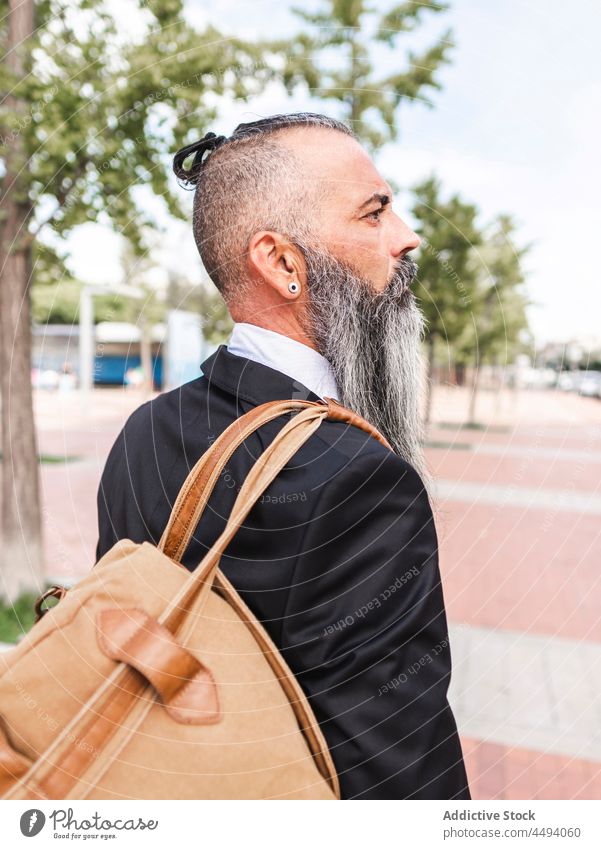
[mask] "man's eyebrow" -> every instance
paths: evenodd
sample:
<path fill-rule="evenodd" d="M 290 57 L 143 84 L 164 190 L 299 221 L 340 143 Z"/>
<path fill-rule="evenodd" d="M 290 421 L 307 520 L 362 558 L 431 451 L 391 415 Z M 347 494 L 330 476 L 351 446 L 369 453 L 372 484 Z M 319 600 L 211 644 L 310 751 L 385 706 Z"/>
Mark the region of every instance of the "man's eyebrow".
<path fill-rule="evenodd" d="M 358 207 L 357 212 L 361 211 L 378 200 L 383 207 L 390 203 L 391 199 L 391 195 L 387 193 L 375 192 L 364 202 Z"/>

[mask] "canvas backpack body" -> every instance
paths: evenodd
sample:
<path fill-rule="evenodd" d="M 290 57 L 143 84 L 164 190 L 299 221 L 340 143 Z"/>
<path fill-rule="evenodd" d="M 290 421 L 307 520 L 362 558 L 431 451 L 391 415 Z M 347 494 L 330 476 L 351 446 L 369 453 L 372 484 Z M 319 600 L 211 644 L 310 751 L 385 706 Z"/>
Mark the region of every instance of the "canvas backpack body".
<path fill-rule="evenodd" d="M 198 461 L 183 485 L 159 545 L 121 540 L 70 590 L 35 625 L 14 649 L 0 655 L 0 793 L 6 799 L 340 799 L 340 785 L 327 744 L 303 691 L 272 640 L 218 567 L 221 555 L 258 498 L 294 454 L 327 417 L 361 427 L 388 445 L 371 425 L 330 398 L 326 403 L 306 401 L 276 401 L 261 405 L 235 421 Z M 179 563 L 212 491 L 231 454 L 257 427 L 285 413 L 295 413 L 257 460 L 241 488 L 225 529 L 192 573 Z"/>

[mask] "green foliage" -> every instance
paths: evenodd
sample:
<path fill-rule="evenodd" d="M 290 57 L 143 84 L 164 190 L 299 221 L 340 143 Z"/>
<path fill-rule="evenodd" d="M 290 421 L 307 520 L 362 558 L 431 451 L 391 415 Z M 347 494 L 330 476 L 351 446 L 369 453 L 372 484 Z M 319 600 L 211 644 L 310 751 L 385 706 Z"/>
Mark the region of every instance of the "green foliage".
<path fill-rule="evenodd" d="M 482 246 L 476 260 L 477 285 L 474 297 L 474 310 L 477 320 L 472 327 L 467 327 L 455 346 L 456 361 L 461 362 L 506 364 L 512 362 L 522 348 L 522 340 L 528 328 L 527 309 L 529 301 L 524 291 L 525 277 L 522 262 L 530 246 L 517 247 L 514 241 L 516 226 L 510 215 L 500 214 L 484 229 Z"/>
<path fill-rule="evenodd" d="M 65 263 L 67 257 L 64 251 L 57 247 L 53 247 L 36 239 L 32 246 L 32 258 L 33 274 L 36 286 L 45 287 L 53 286 L 58 283 L 74 283 L 75 279 L 69 271 Z"/>
<path fill-rule="evenodd" d="M 226 94 L 244 99 L 260 91 L 274 75 L 270 60 L 257 67 L 266 54 L 263 46 L 225 37 L 212 27 L 198 32 L 182 17 L 180 0 L 139 0 L 142 24 L 135 40 L 128 42 L 102 0 L 78 0 L 69 4 L 53 0 L 36 4 L 36 32 L 28 43 L 27 61 L 32 71 L 20 80 L 11 75 L 5 63 L 0 64 L 0 84 L 28 107 L 26 114 L 1 106 L 0 159 L 5 157 L 16 137 L 22 142 L 26 167 L 20 172 L 18 184 L 10 188 L 29 206 L 29 232 L 22 237 L 26 246 L 48 227 L 59 237 L 67 236 L 77 225 L 90 221 L 109 224 L 132 244 L 136 253 L 144 253 L 144 228 L 157 229 L 157 220 L 149 213 L 143 187 L 158 195 L 172 215 L 185 219 L 188 214 L 170 171 L 170 158 L 175 149 L 203 133 L 215 116 L 215 97 Z"/>
<path fill-rule="evenodd" d="M 59 283 L 54 286 L 35 286 L 32 290 L 32 319 L 35 324 L 61 324 L 70 325 L 76 323 L 78 319 L 80 284 L 76 282 L 69 282 L 65 283 Z"/>
<path fill-rule="evenodd" d="M 456 193 L 446 200 L 441 197 L 441 185 L 436 177 L 432 176 L 414 187 L 415 201 L 411 210 L 418 223 L 416 229 L 422 240 L 417 259 L 419 270 L 415 291 L 427 321 L 427 335 L 430 340 L 445 340 L 451 345 L 474 321 L 474 301 L 477 284 L 477 275 L 473 260 L 473 251 L 481 244 L 481 235 L 477 221 L 478 210 L 475 205 L 466 202 Z"/>
<path fill-rule="evenodd" d="M 440 182 L 433 176 L 414 187 L 415 201 L 412 211 L 418 222 L 417 231 L 422 238 L 418 257 L 419 271 L 416 292 L 427 321 L 428 364 L 431 377 L 433 367 L 441 355 L 440 342 L 445 342 L 445 362 L 457 365 L 475 365 L 476 371 L 469 412 L 470 427 L 474 422 L 478 368 L 482 362 L 497 364 L 512 362 L 521 347 L 528 325 L 526 310 L 528 301 L 523 291 L 524 277 L 521 261 L 528 248 L 517 249 L 513 244 L 515 224 L 508 215 L 500 215 L 487 227 L 481 228 L 478 223 L 478 211 L 476 206 L 463 200 L 456 194 L 445 200 L 442 196 Z M 431 418 L 431 381 L 429 380 L 426 404 L 426 423 Z"/>
<path fill-rule="evenodd" d="M 221 344 L 226 342 L 230 335 L 233 328 L 233 322 L 222 297 L 218 291 L 213 291 L 207 287 L 202 287 L 198 295 L 198 311 L 202 320 L 203 334 L 205 339 L 212 344 Z"/>
<path fill-rule="evenodd" d="M 53 286 L 35 286 L 32 290 L 32 313 L 33 321 L 37 324 L 60 324 L 71 325 L 79 322 L 79 301 L 82 284 L 76 281 L 61 282 Z M 101 295 L 94 298 L 94 319 L 96 323 L 104 321 L 129 321 L 131 316 L 131 305 L 129 300 L 119 295 Z"/>
<path fill-rule="evenodd" d="M 446 4 L 426 1 L 421 3 L 404 2 L 395 5 L 386 12 L 364 0 L 322 0 L 322 9 L 316 13 L 308 13 L 298 7 L 292 10 L 310 28 L 290 44 L 284 74 L 284 82 L 290 90 L 302 77 L 313 95 L 323 100 L 333 100 L 343 105 L 343 118 L 347 119 L 358 136 L 374 149 L 398 137 L 397 109 L 402 102 L 418 101 L 428 106 L 433 106 L 428 93 L 441 87 L 436 75 L 440 67 L 448 62 L 453 43 L 449 31 L 421 54 L 408 50 L 403 56 L 403 69 L 386 74 L 380 74 L 372 58 L 384 52 L 398 63 L 397 43 L 402 36 L 415 30 L 426 14 L 443 12 L 448 8 Z"/>
<path fill-rule="evenodd" d="M 440 182 L 433 176 L 414 187 L 415 201 L 412 211 L 418 222 L 417 231 L 422 238 L 418 257 L 419 271 L 416 292 L 428 323 L 427 336 L 430 340 L 444 340 L 450 350 L 450 358 L 459 363 L 510 361 L 520 349 L 520 341 L 528 326 L 526 311 L 528 300 L 523 290 L 525 282 L 522 261 L 529 247 L 517 248 L 513 242 L 516 226 L 510 215 L 499 215 L 489 226 L 479 227 L 477 206 L 463 201 L 456 193 L 447 200 L 442 199 Z"/>
<path fill-rule="evenodd" d="M 35 616 L 34 605 L 37 595 L 29 593 L 21 595 L 14 603 L 9 604 L 0 599 L 0 642 L 9 643 L 15 643 L 19 638 L 30 630 L 34 623 Z"/>

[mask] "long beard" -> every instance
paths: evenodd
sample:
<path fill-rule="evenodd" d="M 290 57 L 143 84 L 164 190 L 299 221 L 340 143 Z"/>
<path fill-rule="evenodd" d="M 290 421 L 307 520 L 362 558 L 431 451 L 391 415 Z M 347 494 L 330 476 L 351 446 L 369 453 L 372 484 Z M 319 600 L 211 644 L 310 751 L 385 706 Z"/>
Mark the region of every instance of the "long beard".
<path fill-rule="evenodd" d="M 398 262 L 391 280 L 383 291 L 377 293 L 368 280 L 358 275 L 353 269 L 329 254 L 303 245 L 301 249 L 305 257 L 307 267 L 308 303 L 305 332 L 312 338 L 319 351 L 330 363 L 339 391 L 339 401 L 374 425 L 387 439 L 396 453 L 412 465 L 420 474 L 425 483 L 429 481 L 421 443 L 422 431 L 420 414 L 421 370 L 420 344 L 425 322 L 409 286 L 417 271 L 416 263 L 405 257 Z"/>

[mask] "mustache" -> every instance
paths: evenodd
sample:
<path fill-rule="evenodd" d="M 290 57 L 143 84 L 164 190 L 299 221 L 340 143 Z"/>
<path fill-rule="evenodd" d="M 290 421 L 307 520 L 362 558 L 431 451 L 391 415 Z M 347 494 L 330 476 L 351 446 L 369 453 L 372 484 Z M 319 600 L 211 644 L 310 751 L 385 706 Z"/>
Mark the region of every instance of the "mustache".
<path fill-rule="evenodd" d="M 408 256 L 403 256 L 396 262 L 386 288 L 392 291 L 400 289 L 408 289 L 416 277 L 419 267 L 415 261 Z"/>
<path fill-rule="evenodd" d="M 355 303 L 355 307 L 359 316 L 371 326 L 381 325 L 383 330 L 389 326 L 391 318 L 391 310 L 393 315 L 399 310 L 405 312 L 416 309 L 416 298 L 410 287 L 418 272 L 418 266 L 409 256 L 403 256 L 396 262 L 391 275 L 385 287 L 381 290 L 375 290 L 370 282 L 366 278 L 361 278 L 361 284 Z"/>

